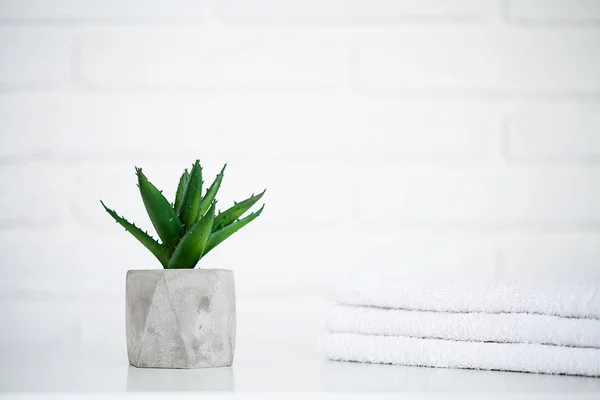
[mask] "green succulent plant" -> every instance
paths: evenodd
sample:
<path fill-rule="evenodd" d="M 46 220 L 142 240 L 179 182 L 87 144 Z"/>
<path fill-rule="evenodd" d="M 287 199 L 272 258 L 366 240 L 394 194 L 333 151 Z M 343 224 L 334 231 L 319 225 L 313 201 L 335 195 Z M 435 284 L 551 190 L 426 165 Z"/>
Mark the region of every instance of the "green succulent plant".
<path fill-rule="evenodd" d="M 227 163 L 222 169 L 204 195 L 202 197 L 202 168 L 198 159 L 189 171 L 185 170 L 179 181 L 174 202 L 170 203 L 163 195 L 144 175 L 141 168 L 136 168 L 139 190 L 148 215 L 162 243 L 159 242 L 147 233 L 117 214 L 114 210 L 110 209 L 100 200 L 103 207 L 114 219 L 145 246 L 160 262 L 165 269 L 180 268 L 194 268 L 199 260 L 234 233 L 254 220 L 262 213 L 264 206 L 243 218 L 241 218 L 253 205 L 261 199 L 267 189 L 256 195 L 252 195 L 239 203 L 235 202 L 232 207 L 222 212 L 216 212 L 216 195 L 220 187 Z"/>

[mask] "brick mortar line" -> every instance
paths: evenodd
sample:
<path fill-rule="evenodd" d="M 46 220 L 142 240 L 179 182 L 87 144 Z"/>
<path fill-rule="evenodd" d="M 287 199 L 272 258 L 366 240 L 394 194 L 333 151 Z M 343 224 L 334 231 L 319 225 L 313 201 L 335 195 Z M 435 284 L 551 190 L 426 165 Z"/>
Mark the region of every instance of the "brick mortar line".
<path fill-rule="evenodd" d="M 505 163 L 509 163 L 511 159 L 511 147 L 510 138 L 511 140 L 510 133 L 510 126 L 509 117 L 503 115 L 500 121 L 500 149 L 502 158 Z"/>
<path fill-rule="evenodd" d="M 154 27 L 203 26 L 207 24 L 221 24 L 225 26 L 232 26 L 253 28 L 258 27 L 348 27 L 369 25 L 412 25 L 416 24 L 431 25 L 482 25 L 494 23 L 494 19 L 488 16 L 436 14 L 406 14 L 397 16 L 349 17 L 326 16 L 304 17 L 274 17 L 241 18 L 220 16 L 217 12 L 213 17 L 206 14 L 195 17 L 108 17 L 104 18 L 80 17 L 0 17 L 0 26 L 66 27 L 83 27 L 87 26 L 96 27 L 112 26 L 119 27 Z"/>
<path fill-rule="evenodd" d="M 356 228 L 362 231 L 373 232 L 416 233 L 438 234 L 443 233 L 480 235 L 481 234 L 493 236 L 495 235 L 518 234 L 581 234 L 585 233 L 594 234 L 600 234 L 600 221 L 596 221 L 588 223 L 526 223 L 496 224 L 487 222 L 455 223 L 432 223 L 413 221 L 409 222 L 395 221 L 389 223 L 381 222 L 370 222 L 358 219 Z"/>
<path fill-rule="evenodd" d="M 88 18 L 0 18 L 0 26 L 13 27 L 43 27 L 70 28 L 74 27 L 78 28 L 93 27 L 185 27 L 200 27 L 204 25 L 206 21 L 201 17 L 195 18 L 179 18 L 167 19 L 158 17 L 154 19 L 152 18 Z"/>
<path fill-rule="evenodd" d="M 567 20 L 539 20 L 524 18 L 514 18 L 506 19 L 501 16 L 495 18 L 482 18 L 434 16 L 426 17 L 411 16 L 413 17 L 386 17 L 366 19 L 346 20 L 324 19 L 320 22 L 318 17 L 315 21 L 299 20 L 285 20 L 277 22 L 271 20 L 237 21 L 224 19 L 208 20 L 201 17 L 194 19 L 185 18 L 168 20 L 158 19 L 56 19 L 0 18 L 0 27 L 57 28 L 191 28 L 198 28 L 216 24 L 225 28 L 232 27 L 253 29 L 268 28 L 368 28 L 441 27 L 494 27 L 519 28 L 534 30 L 595 30 L 600 29 L 600 20 Z"/>
<path fill-rule="evenodd" d="M 321 28 L 385 27 L 440 26 L 440 27 L 451 26 L 497 26 L 494 19 L 485 17 L 469 16 L 429 15 L 406 15 L 395 17 L 386 16 L 363 18 L 324 17 L 304 18 L 300 17 L 292 18 L 283 18 L 279 20 L 276 18 L 254 18 L 250 20 L 231 18 L 218 18 L 216 21 L 226 26 L 233 26 L 243 28 L 255 28 L 259 27 L 272 28 Z"/>
<path fill-rule="evenodd" d="M 503 158 L 499 159 L 493 155 L 465 156 L 460 154 L 443 156 L 433 154 L 402 154 L 398 155 L 374 152 L 349 152 L 345 153 L 332 151 L 320 154 L 295 154 L 285 153 L 272 157 L 265 155 L 251 156 L 229 153 L 229 157 L 234 157 L 238 160 L 255 165 L 289 164 L 294 165 L 317 164 L 345 167 L 349 165 L 366 166 L 386 165 L 424 167 L 454 166 L 458 167 L 477 166 L 502 167 L 509 163 L 511 168 L 528 167 L 589 167 L 595 170 L 600 164 L 600 155 L 580 156 L 554 156 L 511 157 L 507 160 Z M 179 161 L 184 157 L 189 156 L 192 152 L 170 153 L 160 152 L 139 152 L 121 151 L 117 148 L 103 152 L 89 152 L 85 151 L 68 153 L 62 152 L 47 152 L 43 154 L 30 153 L 26 154 L 0 154 L 0 168 L 42 163 L 57 166 L 91 164 L 121 164 L 131 162 L 131 160 L 165 163 Z"/>
<path fill-rule="evenodd" d="M 73 41 L 71 51 L 71 63 L 70 67 L 71 79 L 73 83 L 81 82 L 81 70 L 82 46 L 80 34 L 78 33 L 73 36 L 72 41 Z"/>
<path fill-rule="evenodd" d="M 566 19 L 562 20 L 539 20 L 524 18 L 512 18 L 506 21 L 506 25 L 509 27 L 517 27 L 535 30 L 555 30 L 559 31 L 566 30 L 596 30 L 600 29 L 600 18 L 596 20 L 570 20 Z"/>
<path fill-rule="evenodd" d="M 485 223 L 485 222 L 464 224 L 458 223 L 443 223 L 433 224 L 425 222 L 412 222 L 404 224 L 400 222 L 388 223 L 368 223 L 359 220 L 350 223 L 346 220 L 340 220 L 339 223 L 332 224 L 325 231 L 319 230 L 320 233 L 328 234 L 336 234 L 349 231 L 359 231 L 367 233 L 390 234 L 427 234 L 431 235 L 450 234 L 473 236 L 485 235 L 489 238 L 500 236 L 517 234 L 538 235 L 561 234 L 600 234 L 600 222 L 564 224 L 558 223 L 526 223 L 522 224 L 514 223 L 505 225 Z M 0 232 L 22 231 L 35 230 L 50 231 L 63 230 L 69 227 L 77 227 L 92 235 L 111 236 L 113 232 L 103 229 L 93 228 L 76 220 L 73 216 L 68 216 L 68 220 L 64 219 L 56 223 L 38 223 L 30 219 L 27 223 L 17 223 L 9 222 L 7 226 L 4 220 L 0 217 Z M 278 225 L 268 224 L 263 227 L 263 232 L 269 227 L 269 232 L 292 233 L 315 232 L 310 223 L 305 225 L 288 228 L 284 225 Z"/>
<path fill-rule="evenodd" d="M 587 92 L 581 91 L 524 91 L 476 90 L 470 89 L 449 91 L 432 89 L 419 90 L 399 89 L 368 89 L 353 86 L 351 91 L 346 90 L 347 86 L 338 84 L 309 86 L 291 85 L 286 87 L 264 86 L 211 87 L 186 85 L 159 86 L 109 85 L 90 85 L 84 81 L 76 82 L 70 82 L 12 84 L 0 83 L 0 95 L 21 94 L 88 94 L 133 95 L 143 94 L 154 95 L 191 95 L 224 97 L 232 95 L 249 95 L 258 93 L 262 95 L 272 96 L 293 94 L 300 95 L 322 95 L 351 94 L 360 98 L 385 100 L 389 101 L 410 98 L 425 98 L 436 101 L 447 100 L 474 100 L 496 102 L 501 101 L 524 102 L 528 101 L 551 102 L 568 102 L 595 103 L 600 102 L 600 91 Z"/>
<path fill-rule="evenodd" d="M 203 17 L 174 19 L 155 18 L 105 18 L 101 19 L 91 18 L 0 18 L 0 26 L 11 27 L 46 27 L 55 28 L 115 27 L 120 28 L 139 27 L 143 28 L 162 27 L 172 28 L 185 27 L 202 27 L 210 23 L 217 23 L 226 27 L 255 28 L 328 28 L 376 27 L 451 26 L 498 26 L 498 20 L 489 17 L 432 15 L 428 16 L 409 15 L 396 17 L 346 18 L 340 17 L 282 18 L 278 21 L 274 18 L 257 18 L 250 20 L 227 18 L 206 19 Z M 553 19 L 545 20 L 529 18 L 507 17 L 500 14 L 501 26 L 534 29 L 600 29 L 600 20 L 572 19 Z"/>

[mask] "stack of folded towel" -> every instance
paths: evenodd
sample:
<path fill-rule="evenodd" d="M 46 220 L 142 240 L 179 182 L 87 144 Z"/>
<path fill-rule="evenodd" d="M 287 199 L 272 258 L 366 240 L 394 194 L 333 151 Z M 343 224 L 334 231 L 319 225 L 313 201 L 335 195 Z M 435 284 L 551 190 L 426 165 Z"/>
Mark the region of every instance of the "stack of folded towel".
<path fill-rule="evenodd" d="M 515 371 L 539 373 L 600 376 L 600 285 L 588 284 L 570 284 L 490 282 L 432 282 L 380 276 L 356 276 L 342 281 L 334 290 L 335 305 L 329 316 L 328 327 L 330 333 L 324 343 L 324 351 L 327 358 L 334 360 L 436 367 Z"/>

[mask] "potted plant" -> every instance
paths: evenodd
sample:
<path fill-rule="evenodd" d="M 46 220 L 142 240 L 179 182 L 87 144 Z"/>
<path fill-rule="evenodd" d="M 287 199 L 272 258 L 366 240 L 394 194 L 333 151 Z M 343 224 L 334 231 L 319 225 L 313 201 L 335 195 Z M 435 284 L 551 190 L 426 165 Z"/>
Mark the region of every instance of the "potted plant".
<path fill-rule="evenodd" d="M 190 171 L 186 169 L 179 180 L 175 198 L 172 205 L 146 177 L 140 168 L 136 168 L 139 189 L 146 210 L 161 242 L 157 240 L 101 203 L 105 210 L 122 226 L 152 252 L 164 269 L 128 270 L 126 277 L 126 329 L 128 358 L 131 365 L 138 367 L 167 368 L 194 368 L 228 366 L 232 364 L 234 354 L 236 320 L 234 279 L 232 271 L 216 269 L 195 269 L 199 260 L 234 233 L 258 217 L 264 208 L 264 204 L 259 210 L 241 218 L 264 194 L 253 195 L 222 212 L 216 212 L 216 196 L 222 181 L 226 164 L 202 197 L 202 168 L 197 160 Z"/>

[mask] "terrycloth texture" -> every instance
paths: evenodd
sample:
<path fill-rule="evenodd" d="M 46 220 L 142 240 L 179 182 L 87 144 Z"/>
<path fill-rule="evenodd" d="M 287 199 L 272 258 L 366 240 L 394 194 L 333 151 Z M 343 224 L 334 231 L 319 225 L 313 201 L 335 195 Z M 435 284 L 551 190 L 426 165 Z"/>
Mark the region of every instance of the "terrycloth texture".
<path fill-rule="evenodd" d="M 334 289 L 333 300 L 340 304 L 418 310 L 461 312 L 480 312 L 497 313 L 508 312 L 546 314 L 567 317 L 600 318 L 600 285 L 590 284 L 513 283 L 500 281 L 480 282 L 433 282 L 426 280 L 411 280 L 398 277 L 358 275 L 342 280 Z"/>
<path fill-rule="evenodd" d="M 399 336 L 375 336 L 345 333 L 329 334 L 324 344 L 324 352 L 327 358 L 333 360 L 435 367 L 514 371 L 553 374 L 600 376 L 600 349 L 567 347 L 532 344 L 519 344 L 468 342 L 434 339 L 422 339 Z"/>
<path fill-rule="evenodd" d="M 505 313 L 492 314 L 486 313 L 456 313 L 420 311 L 353 306 L 336 306 L 331 309 L 327 322 L 327 326 L 330 332 L 343 333 L 353 333 L 390 336 L 403 336 L 419 338 L 432 338 L 467 341 L 547 344 L 580 347 L 591 347 L 600 348 L 600 319 L 566 318 L 539 314 Z"/>

